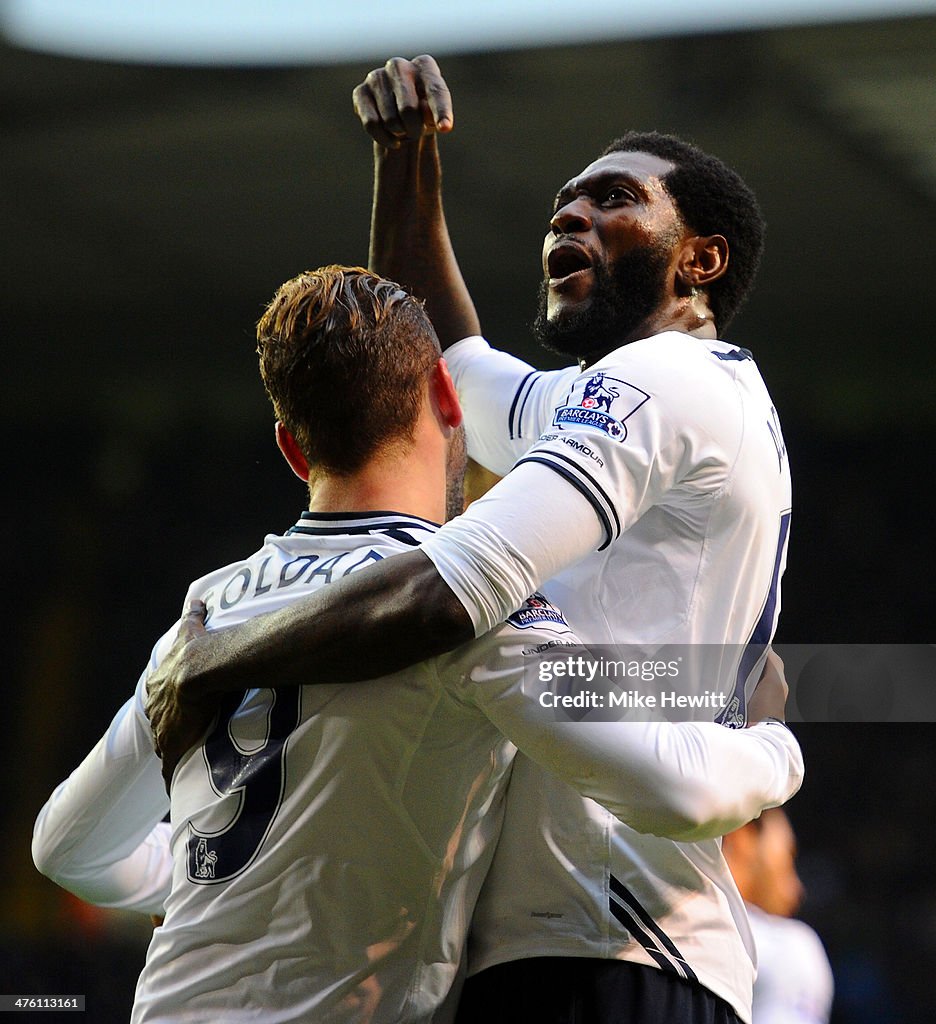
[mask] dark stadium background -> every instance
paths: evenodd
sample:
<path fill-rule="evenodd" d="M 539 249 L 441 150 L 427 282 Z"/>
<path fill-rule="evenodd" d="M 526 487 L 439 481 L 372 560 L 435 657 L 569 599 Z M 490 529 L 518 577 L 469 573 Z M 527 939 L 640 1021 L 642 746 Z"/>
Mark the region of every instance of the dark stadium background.
<path fill-rule="evenodd" d="M 155 68 L 41 56 L 0 44 L 0 229 L 5 251 L 0 297 L 4 344 L 2 424 L 6 462 L 6 771 L 0 892 L 0 992 L 87 993 L 92 1021 L 124 1020 L 149 922 L 85 909 L 36 874 L 28 857 L 29 830 L 42 801 L 94 742 L 134 683 L 154 641 L 176 616 L 188 581 L 292 524 L 304 495 L 273 447 L 272 421 L 255 369 L 251 325 L 279 282 L 308 266 L 366 260 L 371 152 L 351 113 L 350 90 L 372 64 L 257 70 Z M 451 230 L 489 336 L 542 363 L 528 339 L 546 212 L 557 187 L 628 126 L 677 131 L 735 164 L 759 193 L 770 225 L 760 287 L 728 336 L 753 350 L 781 411 L 794 473 L 795 511 L 779 638 L 792 643 L 922 643 L 932 638 L 934 424 L 934 230 L 936 226 L 936 18 L 452 57 L 441 61 L 455 95 L 457 131 L 443 143 Z M 836 1024 L 936 1020 L 936 882 L 934 872 L 933 724 L 800 725 L 809 778 L 791 807 L 809 896 L 801 914 L 823 935 L 836 972 Z"/>

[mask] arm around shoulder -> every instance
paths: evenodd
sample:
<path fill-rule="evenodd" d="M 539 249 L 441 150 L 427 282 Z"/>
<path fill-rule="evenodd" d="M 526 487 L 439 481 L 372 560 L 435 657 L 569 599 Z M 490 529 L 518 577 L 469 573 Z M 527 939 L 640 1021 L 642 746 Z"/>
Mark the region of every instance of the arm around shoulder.
<path fill-rule="evenodd" d="M 208 694 L 242 690 L 274 678 L 283 686 L 360 681 L 386 675 L 457 646 L 472 636 L 469 615 L 423 552 L 418 550 L 393 556 L 340 580 L 275 612 L 254 617 L 236 626 L 212 631 L 189 640 L 177 653 L 171 649 L 162 666 L 152 674 L 150 688 L 171 670 L 181 701 L 202 699 Z"/>

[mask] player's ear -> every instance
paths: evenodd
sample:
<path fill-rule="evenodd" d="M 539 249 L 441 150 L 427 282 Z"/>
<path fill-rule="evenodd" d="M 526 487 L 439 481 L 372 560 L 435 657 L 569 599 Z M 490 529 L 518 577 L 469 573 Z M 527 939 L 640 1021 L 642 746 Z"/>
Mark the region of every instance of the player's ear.
<path fill-rule="evenodd" d="M 444 358 L 440 358 L 432 372 L 430 379 L 430 389 L 434 398 L 435 404 L 445 425 L 451 428 L 456 428 L 461 425 L 463 417 L 462 411 L 455 386 Z"/>
<path fill-rule="evenodd" d="M 727 240 L 724 236 L 716 234 L 711 236 L 693 236 L 686 241 L 680 254 L 678 269 L 678 277 L 681 283 L 687 290 L 692 287 L 703 288 L 722 277 L 727 270 L 729 257 L 729 249 Z"/>
<path fill-rule="evenodd" d="M 292 434 L 280 420 L 275 423 L 275 430 L 277 445 L 292 470 L 304 483 L 308 483 L 309 477 L 309 468 L 308 463 L 299 446 Z"/>

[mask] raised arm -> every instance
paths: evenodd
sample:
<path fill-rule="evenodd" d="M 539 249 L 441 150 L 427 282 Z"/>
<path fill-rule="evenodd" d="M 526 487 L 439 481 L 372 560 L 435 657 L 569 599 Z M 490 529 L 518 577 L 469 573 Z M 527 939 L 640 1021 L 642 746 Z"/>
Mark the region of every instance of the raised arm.
<path fill-rule="evenodd" d="M 451 96 L 434 58 L 424 55 L 413 59 L 391 58 L 384 67 L 373 70 L 353 92 L 355 110 L 374 142 L 374 187 L 369 260 L 369 269 L 401 284 L 426 301 L 426 307 L 444 350 L 462 338 L 480 333 L 480 323 L 455 257 L 444 215 L 441 187 L 442 175 L 436 134 L 451 131 L 454 123 Z"/>

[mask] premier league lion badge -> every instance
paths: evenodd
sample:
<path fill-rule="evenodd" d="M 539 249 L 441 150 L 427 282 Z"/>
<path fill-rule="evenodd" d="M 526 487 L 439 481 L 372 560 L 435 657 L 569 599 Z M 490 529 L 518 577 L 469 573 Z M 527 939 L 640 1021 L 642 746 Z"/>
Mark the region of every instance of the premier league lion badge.
<path fill-rule="evenodd" d="M 622 380 L 598 372 L 587 378 L 579 378 L 565 405 L 556 409 L 552 425 L 560 429 L 583 427 L 601 430 L 614 440 L 623 441 L 627 435 L 626 420 L 651 397 L 638 388 Z"/>

